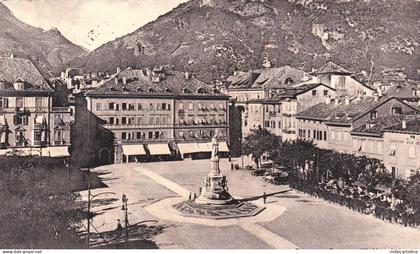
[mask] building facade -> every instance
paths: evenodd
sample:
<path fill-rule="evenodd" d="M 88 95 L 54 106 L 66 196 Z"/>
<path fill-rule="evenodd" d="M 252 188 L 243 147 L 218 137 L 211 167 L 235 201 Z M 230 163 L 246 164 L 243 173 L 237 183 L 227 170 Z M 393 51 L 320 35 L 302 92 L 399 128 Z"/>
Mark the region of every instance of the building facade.
<path fill-rule="evenodd" d="M 46 73 L 28 59 L 16 58 L 10 58 L 0 58 L 0 153 L 4 155 L 13 149 L 20 151 L 19 154 L 24 155 L 61 156 L 64 157 L 69 156 L 68 149 L 70 145 L 70 126 L 74 119 L 73 112 L 71 108 L 61 105 L 55 105 L 54 97 L 56 93 L 54 85 L 45 74 Z"/>
<path fill-rule="evenodd" d="M 225 152 L 229 138 L 229 109 L 228 96 L 221 93 L 202 82 L 184 73 L 163 68 L 159 68 L 140 70 L 133 70 L 129 68 L 118 73 L 112 78 L 96 89 L 86 93 L 87 109 L 103 121 L 103 127 L 111 131 L 114 135 L 114 159 L 115 163 L 139 161 L 153 159 L 162 159 L 175 156 L 179 154 L 183 157 L 187 154 L 207 153 L 211 151 L 207 144 L 216 133 L 225 145 Z"/>
<path fill-rule="evenodd" d="M 415 173 L 420 171 L 420 119 L 418 116 L 416 119 L 410 120 L 403 120 L 391 126 L 384 128 L 383 132 L 384 164 L 395 176 L 399 176 L 406 178 Z"/>

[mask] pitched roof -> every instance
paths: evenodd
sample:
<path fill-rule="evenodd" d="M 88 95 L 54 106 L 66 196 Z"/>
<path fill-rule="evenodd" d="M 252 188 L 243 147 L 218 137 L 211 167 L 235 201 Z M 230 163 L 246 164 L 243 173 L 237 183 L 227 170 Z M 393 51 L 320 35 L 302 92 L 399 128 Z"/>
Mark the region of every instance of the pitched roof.
<path fill-rule="evenodd" d="M 416 85 L 410 84 L 412 85 L 406 84 L 408 85 L 398 85 L 390 87 L 385 93 L 388 96 L 390 96 L 403 99 L 411 99 L 420 100 L 420 88 Z"/>
<path fill-rule="evenodd" d="M 396 132 L 405 133 L 416 134 L 420 134 L 420 118 L 418 115 L 416 118 L 412 120 L 408 120 L 406 123 L 406 127 L 404 130 L 402 127 L 402 121 L 397 124 L 384 128 L 384 132 Z"/>
<path fill-rule="evenodd" d="M 395 125 L 395 123 L 401 123 L 403 119 L 404 120 L 412 120 L 419 116 L 413 115 L 390 115 L 392 116 L 380 117 L 379 117 L 375 119 L 371 119 L 365 124 L 356 128 L 352 131 L 352 134 L 373 135 L 377 136 L 382 134 L 385 127 L 386 128 Z"/>
<path fill-rule="evenodd" d="M 359 99 L 357 98 L 350 100 L 348 104 L 344 103 L 343 104 L 343 100 L 338 103 L 332 102 L 330 104 L 322 103 L 316 105 L 300 113 L 296 116 L 297 118 L 308 119 L 317 119 L 332 123 L 350 123 L 358 119 L 379 106 L 391 100 L 397 100 L 392 97 L 381 97 L 378 101 L 373 97 L 364 97 Z M 414 111 L 418 111 L 416 109 L 412 107 Z"/>
<path fill-rule="evenodd" d="M 315 74 L 330 74 L 330 73 L 347 75 L 351 75 L 352 73 L 344 68 L 330 61 L 330 62 L 327 63 L 314 72 L 312 73 Z"/>
<path fill-rule="evenodd" d="M 170 97 L 179 96 L 185 96 L 189 97 L 193 96 L 204 97 L 219 97 L 228 98 L 228 96 L 217 91 L 209 85 L 191 77 L 187 79 L 184 72 L 168 70 L 163 71 L 159 73 L 152 74 L 148 74 L 149 71 L 139 69 L 135 70 L 127 68 L 106 81 L 98 87 L 86 93 L 87 96 L 127 97 L 160 96 Z M 124 79 L 126 83 L 124 85 Z"/>
<path fill-rule="evenodd" d="M 253 70 L 246 72 L 239 72 L 232 76 L 228 77 L 227 81 L 228 85 L 228 89 L 237 89 L 256 88 L 260 89 L 264 88 L 269 89 L 285 87 L 289 86 L 289 84 L 286 84 L 286 80 L 290 78 L 295 82 L 300 82 L 307 73 L 303 71 L 293 67 L 289 66 L 284 66 L 278 67 Z M 293 80 L 294 79 L 299 79 L 297 80 Z"/>
<path fill-rule="evenodd" d="M 46 71 L 38 69 L 29 59 L 19 58 L 4 58 L 0 57 L 0 80 L 5 83 L 7 88 L 2 91 L 15 91 L 13 84 L 20 79 L 25 82 L 25 91 L 33 91 L 52 92 L 53 90 L 49 85 L 48 81 L 51 77 L 46 76 Z"/>

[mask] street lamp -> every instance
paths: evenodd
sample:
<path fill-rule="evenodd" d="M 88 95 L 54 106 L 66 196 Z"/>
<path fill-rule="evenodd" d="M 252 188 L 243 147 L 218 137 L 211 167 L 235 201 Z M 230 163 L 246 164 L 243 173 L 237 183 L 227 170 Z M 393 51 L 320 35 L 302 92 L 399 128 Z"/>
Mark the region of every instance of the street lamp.
<path fill-rule="evenodd" d="M 122 208 L 121 210 L 125 211 L 125 225 L 124 229 L 125 239 L 125 248 L 127 248 L 128 238 L 128 200 L 125 194 L 123 194 L 122 197 L 122 204 L 123 202 Z"/>

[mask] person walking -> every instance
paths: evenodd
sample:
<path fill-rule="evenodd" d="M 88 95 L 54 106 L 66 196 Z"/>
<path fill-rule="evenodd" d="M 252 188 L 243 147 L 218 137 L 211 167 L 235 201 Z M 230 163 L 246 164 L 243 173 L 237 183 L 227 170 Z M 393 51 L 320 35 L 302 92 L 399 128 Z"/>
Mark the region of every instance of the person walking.
<path fill-rule="evenodd" d="M 266 203 L 267 195 L 265 191 L 263 194 L 263 201 L 265 205 Z"/>
<path fill-rule="evenodd" d="M 123 230 L 123 227 L 122 227 L 120 219 L 117 219 L 117 226 L 116 231 L 120 231 Z"/>

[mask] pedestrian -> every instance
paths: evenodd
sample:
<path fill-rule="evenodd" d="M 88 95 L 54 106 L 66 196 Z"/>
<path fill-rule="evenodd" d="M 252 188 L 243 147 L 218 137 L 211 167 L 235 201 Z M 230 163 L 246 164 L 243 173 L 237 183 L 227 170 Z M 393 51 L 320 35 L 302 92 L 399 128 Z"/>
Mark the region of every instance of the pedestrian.
<path fill-rule="evenodd" d="M 190 191 L 189 196 L 189 200 L 193 199 L 192 198 L 192 193 Z"/>
<path fill-rule="evenodd" d="M 194 202 L 197 197 L 196 193 L 194 192 L 193 196 L 193 200 Z"/>
<path fill-rule="evenodd" d="M 199 193 L 200 195 L 202 191 L 202 187 L 200 185 L 199 189 Z"/>
<path fill-rule="evenodd" d="M 231 171 L 233 171 L 234 167 L 233 163 L 231 163 Z"/>
<path fill-rule="evenodd" d="M 267 196 L 265 191 L 263 194 L 263 201 L 265 205 L 266 203 Z"/>
<path fill-rule="evenodd" d="M 123 228 L 121 224 L 121 223 L 120 219 L 117 219 L 117 226 L 116 231 L 121 231 Z"/>

